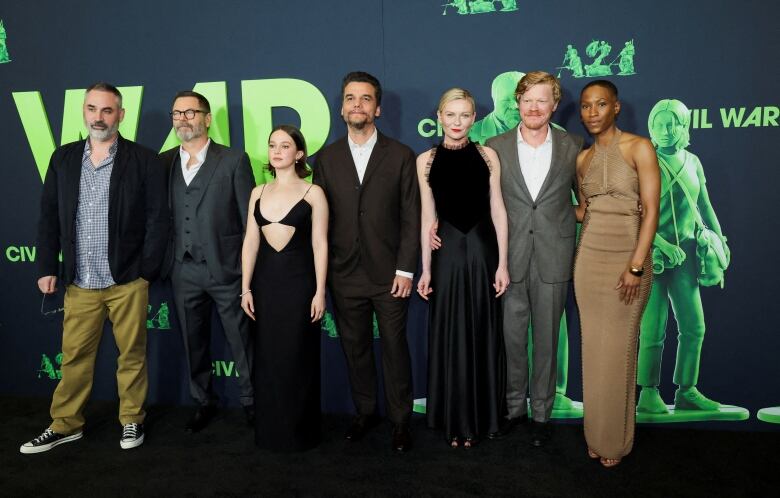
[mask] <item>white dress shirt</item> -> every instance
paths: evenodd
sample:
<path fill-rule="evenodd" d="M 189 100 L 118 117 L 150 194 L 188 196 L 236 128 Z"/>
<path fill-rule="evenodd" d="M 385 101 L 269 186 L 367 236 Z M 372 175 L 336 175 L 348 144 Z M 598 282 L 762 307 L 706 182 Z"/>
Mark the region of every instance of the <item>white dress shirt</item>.
<path fill-rule="evenodd" d="M 349 135 L 347 137 L 350 150 L 357 172 L 359 180 L 362 184 L 363 180 L 371 154 L 377 141 L 378 133 L 375 128 L 373 135 L 364 143 L 360 144 L 355 143 Z M 412 279 L 414 275 L 410 272 L 403 271 L 396 269 L 396 275 Z"/>
<path fill-rule="evenodd" d="M 348 134 L 348 141 L 351 153 L 357 172 L 360 182 L 362 183 L 372 151 L 377 141 L 378 133 L 374 128 L 374 132 L 365 143 L 361 144 L 355 143 Z"/>
<path fill-rule="evenodd" d="M 532 146 L 525 141 L 521 132 L 522 125 L 518 129 L 518 155 L 522 174 L 529 192 L 533 200 L 535 201 L 549 172 L 552 158 L 552 134 L 549 124 L 547 128 L 547 135 L 545 141 L 537 147 Z"/>
<path fill-rule="evenodd" d="M 195 156 L 195 163 L 189 167 L 187 166 L 190 159 L 190 155 L 181 145 L 179 150 L 181 168 L 185 183 L 189 186 L 189 185 L 196 175 L 205 160 L 208 148 L 210 144 L 210 138 L 206 144 Z"/>

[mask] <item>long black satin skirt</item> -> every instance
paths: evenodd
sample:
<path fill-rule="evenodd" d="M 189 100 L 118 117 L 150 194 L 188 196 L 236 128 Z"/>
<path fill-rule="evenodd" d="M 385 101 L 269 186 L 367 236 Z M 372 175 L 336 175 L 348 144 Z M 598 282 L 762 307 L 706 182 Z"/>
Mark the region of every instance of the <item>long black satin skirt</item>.
<path fill-rule="evenodd" d="M 310 311 L 311 301 L 317 289 L 310 240 L 305 238 L 303 250 L 291 248 L 292 242 L 281 252 L 271 249 L 263 237 L 261 244 L 261 256 L 257 261 L 252 289 L 255 299 L 256 323 L 254 375 L 255 419 L 255 442 L 258 447 L 282 452 L 307 450 L 319 445 L 321 434 L 320 393 L 320 322 L 311 322 Z"/>
<path fill-rule="evenodd" d="M 442 248 L 433 253 L 429 323 L 429 355 L 427 419 L 430 428 L 443 428 L 447 441 L 454 437 L 479 439 L 489 433 L 497 431 L 505 402 L 506 362 L 503 343 L 500 298 L 496 298 L 493 286 L 498 260 L 496 235 L 492 222 L 489 218 L 479 222 L 465 234 L 444 220 L 439 221 L 438 233 L 442 240 Z"/>

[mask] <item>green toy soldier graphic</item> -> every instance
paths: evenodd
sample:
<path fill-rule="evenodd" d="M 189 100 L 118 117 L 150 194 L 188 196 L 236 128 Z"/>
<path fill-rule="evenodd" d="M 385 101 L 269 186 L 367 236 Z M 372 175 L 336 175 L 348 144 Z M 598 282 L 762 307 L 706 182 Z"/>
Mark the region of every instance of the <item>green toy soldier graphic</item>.
<path fill-rule="evenodd" d="M 40 368 L 38 372 L 38 379 L 44 374 L 51 380 L 61 379 L 62 375 L 61 370 L 54 367 L 54 365 L 50 359 L 46 354 L 42 354 Z M 55 361 L 57 364 L 57 366 L 61 366 L 62 362 L 62 352 L 55 356 Z"/>
<path fill-rule="evenodd" d="M 470 13 L 467 0 L 452 0 L 452 1 L 443 5 L 445 7 L 444 11 L 442 15 L 447 15 L 447 7 L 453 7 L 457 9 L 457 13 L 461 15 L 465 15 Z"/>
<path fill-rule="evenodd" d="M 157 314 L 157 319 L 158 329 L 162 330 L 166 330 L 170 329 L 169 312 L 168 302 L 162 302 Z"/>
<path fill-rule="evenodd" d="M 611 64 L 602 64 L 603 59 L 607 57 L 613 48 L 605 41 L 598 41 L 594 40 L 587 45 L 586 49 L 586 53 L 589 57 L 594 58 L 593 63 L 584 66 L 587 77 L 594 77 L 612 75 Z"/>
<path fill-rule="evenodd" d="M 338 334 L 334 318 L 330 311 L 325 311 L 325 312 L 321 321 L 321 330 L 325 332 L 329 338 L 338 338 Z"/>
<path fill-rule="evenodd" d="M 634 63 L 635 47 L 632 39 L 631 41 L 625 42 L 625 46 L 618 55 L 619 59 L 618 66 L 620 70 L 619 75 L 631 75 L 635 74 Z"/>
<path fill-rule="evenodd" d="M 462 15 L 497 12 L 495 4 L 498 0 L 454 0 L 444 4 L 445 9 L 442 15 L 447 15 L 447 7 L 456 7 L 458 15 Z M 502 6 L 500 12 L 509 12 L 518 10 L 516 0 L 500 0 Z"/>
<path fill-rule="evenodd" d="M 559 71 L 556 78 L 560 78 L 562 70 L 567 69 L 572 71 L 572 76 L 576 78 L 584 77 L 584 72 L 581 58 L 576 48 L 569 44 L 567 47 L 562 66 L 558 67 Z"/>
<path fill-rule="evenodd" d="M 496 11 L 493 1 L 487 0 L 470 0 L 469 4 L 472 14 L 481 13 L 487 13 Z"/>
<path fill-rule="evenodd" d="M 0 63 L 6 63 L 11 61 L 7 48 L 6 40 L 7 36 L 3 21 L 0 19 Z"/>
<path fill-rule="evenodd" d="M 170 330 L 169 311 L 168 302 L 162 302 L 157 312 L 152 317 L 147 319 L 147 329 Z M 149 316 L 153 309 L 151 304 L 147 306 L 147 312 Z"/>
<path fill-rule="evenodd" d="M 335 321 L 332 314 L 328 311 L 325 311 L 321 323 L 321 330 L 326 332 L 329 338 L 338 338 L 339 336 Z M 379 339 L 379 331 L 377 319 L 375 313 L 373 316 L 373 339 Z"/>
<path fill-rule="evenodd" d="M 769 423 L 780 424 L 780 406 L 776 407 L 772 407 L 760 409 L 757 414 L 757 418 L 762 421 Z"/>
<path fill-rule="evenodd" d="M 722 273 L 731 257 L 708 194 L 703 168 L 698 157 L 685 149 L 689 146 L 690 110 L 679 100 L 663 99 L 653 107 L 648 118 L 648 126 L 652 142 L 656 147 L 662 182 L 659 223 L 653 246 L 653 270 L 655 274 L 651 294 L 641 324 L 637 383 L 642 387 L 637 408 L 638 413 L 665 414 L 669 411 L 659 393 L 662 357 L 670 304 L 673 310 L 678 330 L 678 343 L 673 381 L 678 386 L 674 401 L 675 414 L 680 410 L 717 411 L 721 405 L 700 393 L 697 388 L 701 352 L 705 331 L 704 316 L 699 286 L 722 283 Z M 702 262 L 697 254 L 697 235 L 702 229 L 702 222 L 720 239 L 725 256 L 725 262 L 718 277 L 712 279 L 702 273 Z"/>
<path fill-rule="evenodd" d="M 482 119 L 474 123 L 468 137 L 473 141 L 484 145 L 486 140 L 505 132 L 520 124 L 520 118 L 514 93 L 518 82 L 526 74 L 518 71 L 508 71 L 500 74 L 494 78 L 491 88 L 491 93 L 494 109 Z"/>

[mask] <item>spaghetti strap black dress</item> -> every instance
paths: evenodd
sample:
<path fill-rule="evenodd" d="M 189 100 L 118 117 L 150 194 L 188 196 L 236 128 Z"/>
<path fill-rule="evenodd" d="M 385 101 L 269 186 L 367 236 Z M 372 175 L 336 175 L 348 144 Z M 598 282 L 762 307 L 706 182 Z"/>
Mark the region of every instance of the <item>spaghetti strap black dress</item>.
<path fill-rule="evenodd" d="M 262 194 L 254 206 L 254 215 L 259 227 L 276 223 L 296 228 L 292 237 L 284 247 L 277 250 L 262 236 L 252 283 L 252 290 L 255 302 L 256 330 L 253 380 L 254 384 L 256 416 L 255 439 L 258 447 L 279 451 L 301 451 L 317 446 L 320 440 L 320 322 L 311 322 L 310 311 L 311 301 L 316 291 L 316 282 L 311 235 L 311 205 L 302 198 L 278 223 L 265 220 L 260 209 Z"/>

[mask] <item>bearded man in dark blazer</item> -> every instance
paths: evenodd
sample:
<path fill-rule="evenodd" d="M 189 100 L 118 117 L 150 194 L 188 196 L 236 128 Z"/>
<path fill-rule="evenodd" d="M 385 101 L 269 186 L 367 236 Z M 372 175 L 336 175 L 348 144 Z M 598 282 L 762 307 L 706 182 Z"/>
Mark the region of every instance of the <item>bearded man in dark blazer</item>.
<path fill-rule="evenodd" d="M 364 72 L 351 72 L 343 78 L 341 114 L 348 127 L 348 134 L 320 151 L 315 161 L 313 181 L 325 191 L 330 209 L 328 285 L 343 349 L 347 360 L 352 394 L 357 413 L 345 436 L 348 441 L 359 441 L 369 429 L 377 424 L 377 377 L 374 359 L 372 317 L 375 312 L 382 344 L 382 362 L 388 419 L 393 425 L 392 447 L 397 451 L 408 451 L 412 444 L 409 423 L 413 403 L 410 358 L 406 334 L 408 301 L 418 260 L 420 229 L 420 205 L 414 154 L 410 148 L 380 133 L 373 122 L 381 113 L 382 88 L 376 77 Z"/>
<path fill-rule="evenodd" d="M 211 118 L 209 101 L 202 95 L 192 91 L 182 91 L 175 96 L 171 113 L 172 122 L 181 145 L 161 154 L 162 162 L 169 168 L 169 200 L 172 222 L 168 261 L 163 273 L 171 278 L 177 314 L 182 331 L 189 372 L 190 393 L 198 406 L 185 426 L 185 431 L 193 433 L 202 430 L 216 414 L 218 401 L 212 387 L 211 326 L 212 308 L 216 306 L 239 376 L 240 401 L 249 424 L 253 424 L 254 412 L 253 388 L 251 383 L 252 361 L 250 324 L 240 305 L 241 283 L 241 252 L 248 211 L 249 197 L 255 183 L 248 156 L 245 152 L 228 148 L 210 140 L 208 134 Z"/>
<path fill-rule="evenodd" d="M 165 175 L 156 153 L 124 138 L 117 132 L 125 112 L 120 91 L 109 83 L 96 83 L 86 90 L 82 114 L 90 138 L 60 146 L 52 154 L 43 185 L 37 241 L 39 275 L 38 286 L 43 294 L 55 293 L 59 284 L 65 288 L 62 346 L 62 377 L 53 395 L 50 412 L 53 422 L 42 434 L 20 447 L 20 452 L 26 454 L 45 452 L 59 445 L 82 439 L 85 420 L 83 410 L 91 393 L 96 355 L 106 319 L 111 320 L 113 336 L 119 352 L 116 372 L 119 401 L 119 420 L 123 427 L 120 445 L 122 449 L 136 448 L 144 442 L 144 405 L 148 388 L 146 360 L 148 285 L 158 277 L 167 239 L 169 217 L 165 200 Z"/>

